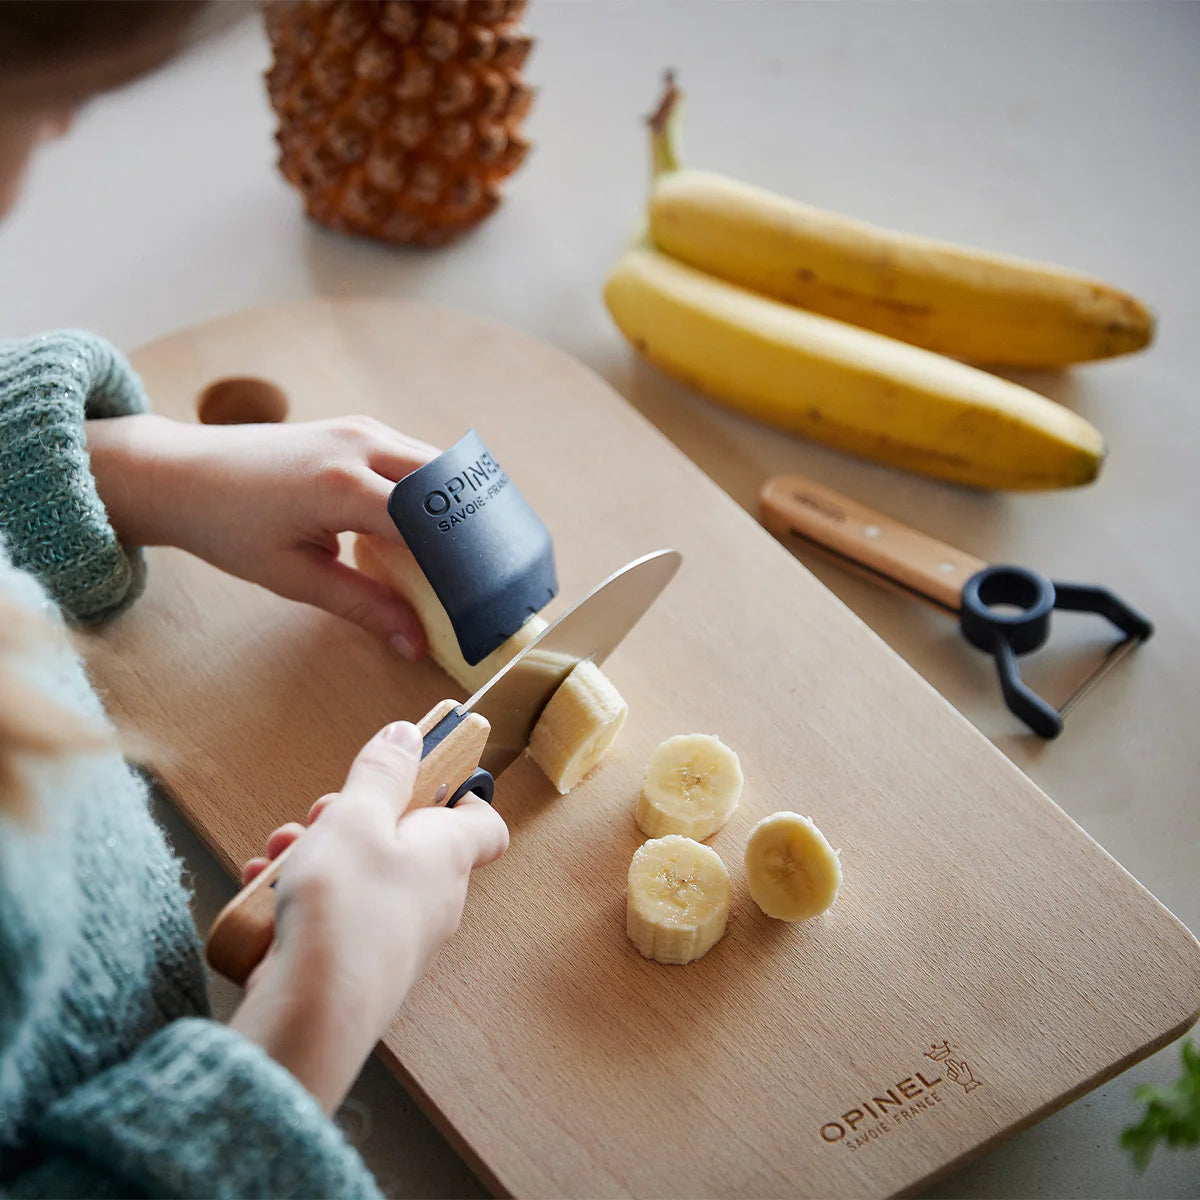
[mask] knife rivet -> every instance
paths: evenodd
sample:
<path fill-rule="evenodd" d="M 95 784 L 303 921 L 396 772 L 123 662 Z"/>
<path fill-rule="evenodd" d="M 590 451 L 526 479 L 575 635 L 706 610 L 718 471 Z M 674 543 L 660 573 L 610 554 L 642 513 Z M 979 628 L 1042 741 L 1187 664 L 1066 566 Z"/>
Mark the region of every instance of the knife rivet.
<path fill-rule="evenodd" d="M 448 784 L 443 783 L 440 787 L 435 795 L 433 802 L 434 806 L 442 804 L 446 800 L 449 790 Z"/>
<path fill-rule="evenodd" d="M 877 525 L 871 524 L 864 526 L 863 531 L 864 536 L 870 539 L 875 539 L 880 537 L 882 533 L 881 528 Z"/>

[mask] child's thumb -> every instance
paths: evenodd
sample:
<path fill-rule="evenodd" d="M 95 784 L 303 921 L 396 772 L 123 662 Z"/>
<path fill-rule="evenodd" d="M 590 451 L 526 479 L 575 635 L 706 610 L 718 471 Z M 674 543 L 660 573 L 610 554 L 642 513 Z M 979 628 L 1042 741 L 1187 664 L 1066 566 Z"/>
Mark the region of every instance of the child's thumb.
<path fill-rule="evenodd" d="M 410 722 L 398 721 L 383 728 L 362 747 L 352 764 L 341 793 L 328 809 L 329 816 L 337 815 L 359 821 L 366 811 L 378 815 L 380 828 L 394 832 L 397 823 L 409 805 L 420 768 L 423 739 L 420 730 Z"/>

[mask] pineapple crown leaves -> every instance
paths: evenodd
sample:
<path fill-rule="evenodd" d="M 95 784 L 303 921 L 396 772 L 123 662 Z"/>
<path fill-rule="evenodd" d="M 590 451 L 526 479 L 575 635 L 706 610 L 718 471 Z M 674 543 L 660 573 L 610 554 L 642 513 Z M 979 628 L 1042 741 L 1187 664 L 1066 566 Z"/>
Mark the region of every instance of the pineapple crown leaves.
<path fill-rule="evenodd" d="M 1185 1041 L 1182 1046 L 1183 1074 L 1177 1082 L 1166 1088 L 1143 1084 L 1135 1090 L 1135 1099 L 1146 1106 L 1141 1120 L 1123 1131 L 1119 1143 L 1131 1153 L 1138 1171 L 1145 1171 L 1160 1141 L 1173 1149 L 1200 1145 L 1200 1044 Z"/>

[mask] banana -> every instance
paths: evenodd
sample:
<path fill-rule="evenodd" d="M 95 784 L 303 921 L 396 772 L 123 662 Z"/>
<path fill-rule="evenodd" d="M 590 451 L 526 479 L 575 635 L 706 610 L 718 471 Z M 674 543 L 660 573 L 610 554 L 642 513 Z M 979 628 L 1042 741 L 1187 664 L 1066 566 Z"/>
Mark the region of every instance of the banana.
<path fill-rule="evenodd" d="M 720 856 L 709 847 L 685 837 L 672 835 L 645 842 L 633 855 L 627 879 L 627 935 L 641 954 L 662 964 L 685 964 L 703 956 L 724 934 L 730 899 L 730 876 Z"/>
<path fill-rule="evenodd" d="M 669 80 L 667 93 L 651 123 L 656 172 L 648 207 L 649 231 L 656 245 L 671 256 L 730 282 L 800 307 L 952 356 L 994 365 L 1056 367 L 1129 353 L 1149 345 L 1155 333 L 1154 316 L 1140 300 L 1097 279 L 1060 268 L 882 228 L 804 204 L 718 174 L 685 168 L 680 148 L 682 96 Z"/>
<path fill-rule="evenodd" d="M 753 900 L 767 916 L 789 921 L 804 920 L 824 913 L 835 901 L 842 880 L 841 861 L 824 836 L 810 819 L 788 811 L 779 811 L 763 819 L 752 830 L 745 849 L 745 863 L 747 882 Z"/>
<path fill-rule="evenodd" d="M 590 661 L 582 661 L 576 666 L 551 697 L 532 732 L 528 748 L 530 754 L 560 793 L 565 795 L 596 765 L 612 746 L 628 715 L 628 706 L 617 690 L 598 667 Z"/>
<path fill-rule="evenodd" d="M 429 641 L 431 657 L 469 695 L 476 691 L 532 641 L 548 624 L 543 618 L 535 614 L 504 643 L 475 665 L 468 664 L 463 656 L 450 619 L 432 586 L 407 547 L 386 540 L 376 535 L 359 534 L 355 537 L 353 553 L 355 566 L 404 596 L 416 610 Z"/>
<path fill-rule="evenodd" d="M 652 756 L 645 775 L 635 814 L 637 826 L 650 838 L 676 833 L 700 841 L 711 836 L 725 824 L 738 804 L 743 784 L 743 775 L 737 754 L 714 735 L 686 734 L 672 737 L 661 743 Z"/>
<path fill-rule="evenodd" d="M 869 459 L 952 482 L 983 488 L 1033 490 L 1082 485 L 1096 478 L 1106 450 L 1100 433 L 1083 418 L 1029 390 L 975 368 L 881 335 L 799 309 L 724 282 L 650 248 L 636 247 L 623 253 L 608 277 L 603 298 L 625 338 L 653 364 L 718 401 L 758 419 Z"/>
<path fill-rule="evenodd" d="M 583 662 L 571 672 L 549 700 L 532 732 L 528 751 L 558 790 L 564 794 L 597 764 L 615 740 L 627 715 L 627 705 L 611 682 L 593 663 Z M 429 640 L 431 657 L 468 695 L 475 692 L 547 627 L 547 621 L 535 614 L 503 644 L 473 667 L 465 662 L 449 617 L 433 588 L 408 549 L 377 536 L 360 534 L 354 539 L 353 556 L 357 567 L 401 594 L 414 606 Z M 559 656 L 544 655 L 546 670 L 561 671 L 563 665 Z"/>

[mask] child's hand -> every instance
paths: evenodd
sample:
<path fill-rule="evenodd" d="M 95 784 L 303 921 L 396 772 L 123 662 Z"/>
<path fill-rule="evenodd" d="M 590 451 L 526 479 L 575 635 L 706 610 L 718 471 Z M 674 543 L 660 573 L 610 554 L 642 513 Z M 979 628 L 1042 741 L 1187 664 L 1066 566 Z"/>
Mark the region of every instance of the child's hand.
<path fill-rule="evenodd" d="M 459 924 L 471 869 L 498 859 L 509 843 L 505 821 L 486 803 L 469 794 L 454 808 L 424 808 L 405 814 L 419 765 L 422 738 L 415 726 L 401 721 L 382 730 L 359 752 L 341 792 L 318 800 L 309 815 L 311 829 L 295 824 L 280 827 L 267 842 L 271 859 L 300 838 L 276 882 L 276 937 L 271 949 L 248 981 L 246 997 L 230 1025 L 257 1042 L 308 1087 L 330 1113 L 336 1108 L 409 991 Z M 269 860 L 265 858 L 248 863 L 243 879 L 247 883 Z"/>
<path fill-rule="evenodd" d="M 428 647 L 424 632 L 412 607 L 385 586 L 337 559 L 339 532 L 371 532 L 401 543 L 386 506 L 392 484 L 439 453 L 434 447 L 408 437 L 369 417 L 352 417 L 306 423 L 222 426 L 186 425 L 153 414 L 89 421 L 87 435 L 98 492 L 121 539 L 137 545 L 172 545 L 188 551 L 237 576 L 262 585 L 287 598 L 310 603 L 353 622 L 388 641 L 405 657 L 419 658 Z"/>

